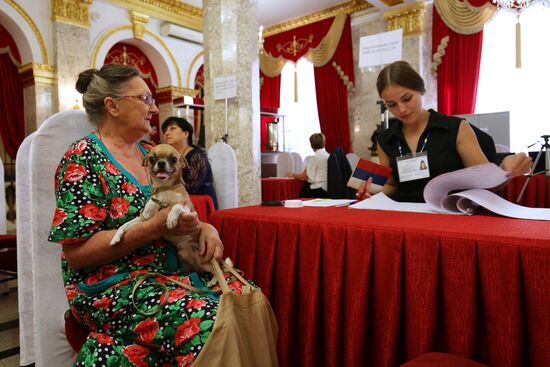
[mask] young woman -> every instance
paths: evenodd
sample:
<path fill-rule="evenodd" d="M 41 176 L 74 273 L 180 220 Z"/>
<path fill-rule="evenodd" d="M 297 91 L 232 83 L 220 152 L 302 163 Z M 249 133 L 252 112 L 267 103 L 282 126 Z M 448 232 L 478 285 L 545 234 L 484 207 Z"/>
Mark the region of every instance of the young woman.
<path fill-rule="evenodd" d="M 423 202 L 423 191 L 426 184 L 433 178 L 441 174 L 471 166 L 488 162 L 469 123 L 459 118 L 441 114 L 433 110 L 423 109 L 422 96 L 425 92 L 424 80 L 407 62 L 397 61 L 385 67 L 380 73 L 377 80 L 377 90 L 389 110 L 400 121 L 381 133 L 378 138 L 378 152 L 381 164 L 392 168 L 392 173 L 383 190 L 387 195 L 392 196 L 398 201 Z M 523 153 L 505 157 L 500 167 L 511 173 L 512 177 L 522 175 L 528 172 L 533 161 Z M 361 199 L 369 197 L 370 182 L 368 181 L 361 185 L 356 196 Z M 426 168 L 420 169 L 420 161 L 424 161 Z"/>

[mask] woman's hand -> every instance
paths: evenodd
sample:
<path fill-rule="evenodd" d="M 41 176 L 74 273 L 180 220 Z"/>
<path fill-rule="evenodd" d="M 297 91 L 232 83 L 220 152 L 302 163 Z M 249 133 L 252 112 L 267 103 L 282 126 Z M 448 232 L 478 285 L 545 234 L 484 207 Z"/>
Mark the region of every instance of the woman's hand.
<path fill-rule="evenodd" d="M 158 237 L 162 237 L 166 235 L 174 235 L 178 236 L 185 235 L 189 235 L 197 237 L 200 229 L 197 212 L 183 213 L 179 215 L 177 224 L 173 229 L 168 229 L 167 224 L 167 218 L 172 206 L 158 211 L 151 219 L 154 223 Z"/>
<path fill-rule="evenodd" d="M 367 181 L 363 181 L 360 185 L 358 190 L 357 191 L 356 196 L 358 200 L 363 200 L 371 197 L 372 196 L 369 192 L 372 181 L 372 177 L 368 177 Z"/>
<path fill-rule="evenodd" d="M 199 238 L 199 253 L 198 251 L 199 261 L 203 264 L 207 264 L 211 262 L 212 258 L 214 258 L 221 261 L 223 257 L 223 252 L 224 248 L 221 240 L 218 233 L 214 227 L 209 224 L 205 223 L 201 223 L 201 230 Z"/>
<path fill-rule="evenodd" d="M 529 173 L 531 167 L 533 163 L 531 158 L 524 153 L 519 153 L 505 157 L 501 164 L 501 168 L 510 173 L 512 177 L 520 176 Z"/>

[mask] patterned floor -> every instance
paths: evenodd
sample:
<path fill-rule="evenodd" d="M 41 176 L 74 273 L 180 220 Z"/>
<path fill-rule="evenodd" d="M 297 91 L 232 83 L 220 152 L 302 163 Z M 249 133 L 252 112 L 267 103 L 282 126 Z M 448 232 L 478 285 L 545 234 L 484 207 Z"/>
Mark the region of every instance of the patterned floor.
<path fill-rule="evenodd" d="M 18 319 L 17 296 L 17 285 L 16 281 L 8 281 L 9 292 L 0 294 L 0 367 L 19 367 L 19 334 Z M 4 292 L 7 290 L 0 285 L 0 293 Z"/>

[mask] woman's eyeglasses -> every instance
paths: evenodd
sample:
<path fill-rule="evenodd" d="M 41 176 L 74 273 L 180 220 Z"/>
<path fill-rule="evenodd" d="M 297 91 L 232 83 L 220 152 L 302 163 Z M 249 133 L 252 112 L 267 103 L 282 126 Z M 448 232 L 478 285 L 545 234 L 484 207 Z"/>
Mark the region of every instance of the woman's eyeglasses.
<path fill-rule="evenodd" d="M 152 95 L 141 95 L 137 96 L 120 96 L 117 98 L 122 99 L 136 99 L 140 100 L 146 104 L 150 106 L 151 106 L 156 103 L 156 102 Z"/>

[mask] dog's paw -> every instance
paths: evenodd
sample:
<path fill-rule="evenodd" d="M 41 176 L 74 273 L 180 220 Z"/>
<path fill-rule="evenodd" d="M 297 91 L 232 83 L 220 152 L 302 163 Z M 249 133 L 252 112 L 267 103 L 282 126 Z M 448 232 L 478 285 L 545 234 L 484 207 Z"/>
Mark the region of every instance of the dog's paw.
<path fill-rule="evenodd" d="M 114 246 L 121 241 L 124 234 L 125 233 L 121 231 L 117 231 L 112 239 L 110 243 L 110 246 Z"/>
<path fill-rule="evenodd" d="M 168 229 L 172 229 L 176 227 L 178 223 L 178 219 L 181 213 L 188 213 L 191 211 L 188 207 L 181 204 L 178 204 L 173 206 L 168 215 L 166 224 Z"/>

